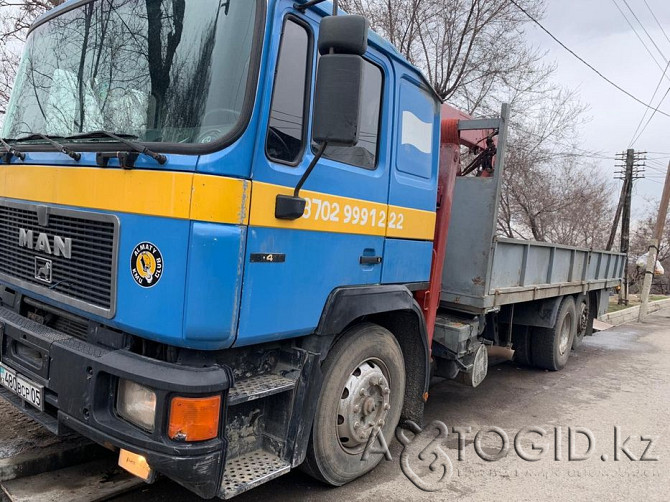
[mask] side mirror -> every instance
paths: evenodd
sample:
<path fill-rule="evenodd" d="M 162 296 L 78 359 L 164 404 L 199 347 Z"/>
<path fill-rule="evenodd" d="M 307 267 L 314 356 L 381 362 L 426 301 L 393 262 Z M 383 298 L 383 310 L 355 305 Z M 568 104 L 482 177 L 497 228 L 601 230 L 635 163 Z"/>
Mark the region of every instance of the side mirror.
<path fill-rule="evenodd" d="M 327 54 L 320 57 L 316 83 L 313 118 L 313 140 L 319 144 L 326 143 L 339 146 L 354 146 L 358 143 L 359 135 L 359 121 L 363 71 L 363 58 L 357 55 L 341 54 Z"/>
<path fill-rule="evenodd" d="M 324 153 L 328 145 L 345 146 L 355 146 L 358 142 L 364 63 L 362 56 L 367 51 L 368 23 L 364 17 L 351 15 L 324 18 L 321 22 L 318 45 L 321 56 L 317 73 L 313 114 L 312 138 L 319 146 L 318 151 L 296 187 L 293 196 L 278 195 L 276 199 L 275 215 L 277 219 L 295 220 L 303 216 L 306 203 L 299 195 L 300 190 Z"/>

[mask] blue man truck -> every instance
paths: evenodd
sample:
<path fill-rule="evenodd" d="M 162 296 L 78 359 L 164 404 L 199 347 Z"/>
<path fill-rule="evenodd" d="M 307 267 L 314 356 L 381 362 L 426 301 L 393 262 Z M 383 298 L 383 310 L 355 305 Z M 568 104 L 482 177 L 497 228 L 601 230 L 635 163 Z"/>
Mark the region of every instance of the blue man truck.
<path fill-rule="evenodd" d="M 390 44 L 369 30 L 365 18 L 343 15 L 331 2 L 278 0 L 70 0 L 39 18 L 32 26 L 4 122 L 0 169 L 0 395 L 56 434 L 74 431 L 119 453 L 119 464 L 148 482 L 165 475 L 204 498 L 229 498 L 299 467 L 325 483 L 340 486 L 374 469 L 383 455 L 362 453 L 379 433 L 389 442 L 398 423 L 420 420 L 433 374 L 479 386 L 492 359 L 509 359 L 548 370 L 561 370 L 608 301 L 608 289 L 619 284 L 625 261 L 620 254 L 495 237 L 509 110 L 505 105 L 499 118 L 475 120 L 442 103 L 422 74 Z"/>

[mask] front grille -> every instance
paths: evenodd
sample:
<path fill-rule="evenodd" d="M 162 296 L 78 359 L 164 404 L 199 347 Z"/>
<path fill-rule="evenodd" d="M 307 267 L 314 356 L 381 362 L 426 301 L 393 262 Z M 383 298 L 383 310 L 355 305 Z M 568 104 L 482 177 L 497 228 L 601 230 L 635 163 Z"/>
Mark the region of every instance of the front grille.
<path fill-rule="evenodd" d="M 118 219 L 112 215 L 60 209 L 51 207 L 41 210 L 48 213 L 47 226 L 39 226 L 37 211 L 39 205 L 19 203 L 0 199 L 0 277 L 23 287 L 90 312 L 109 317 L 113 315 L 115 300 L 116 251 L 118 228 Z M 34 249 L 40 233 L 46 234 L 52 254 L 19 246 L 20 229 L 34 236 L 32 242 Z M 63 240 L 71 239 L 71 257 L 57 256 L 54 240 L 55 235 Z M 50 260 L 51 273 L 50 282 L 36 278 L 38 269 L 45 265 L 45 260 Z"/>
<path fill-rule="evenodd" d="M 53 328 L 57 331 L 85 340 L 87 339 L 88 329 L 88 324 L 84 319 L 80 322 L 73 319 L 64 317 L 58 317 L 53 323 Z"/>

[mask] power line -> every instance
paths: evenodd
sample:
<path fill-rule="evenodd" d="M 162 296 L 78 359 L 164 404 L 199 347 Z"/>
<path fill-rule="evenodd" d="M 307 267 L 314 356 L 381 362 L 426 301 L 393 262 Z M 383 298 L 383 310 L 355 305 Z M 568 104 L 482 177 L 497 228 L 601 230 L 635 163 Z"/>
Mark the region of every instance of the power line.
<path fill-rule="evenodd" d="M 660 174 L 665 174 L 665 171 L 658 167 L 650 165 L 647 165 L 648 168 L 653 170 L 659 173 Z"/>
<path fill-rule="evenodd" d="M 598 70 L 578 55 L 557 38 L 537 20 L 514 0 L 509 1 L 522 12 L 534 23 L 562 47 L 581 62 L 612 86 L 640 104 L 650 109 L 655 110 L 659 113 L 670 118 L 670 114 L 656 109 L 635 96 L 621 87 L 605 76 Z"/>
<path fill-rule="evenodd" d="M 648 109 L 645 109 L 644 113 L 633 134 L 629 147 L 633 146 L 638 136 L 636 136 L 642 124 L 648 113 Z M 665 69 L 655 89 L 650 101 L 653 103 L 655 97 L 669 68 L 670 68 L 670 60 L 666 65 Z M 660 101 L 658 106 L 660 106 L 665 98 L 665 97 Z"/>
<path fill-rule="evenodd" d="M 634 144 L 642 135 L 645 131 L 649 125 L 651 121 L 662 104 L 663 102 L 670 92 L 670 87 L 666 91 L 658 105 L 658 106 L 654 112 L 652 113 L 647 122 L 638 135 L 633 141 L 632 144 Z"/>
<path fill-rule="evenodd" d="M 646 0 L 643 0 L 647 8 L 656 22 L 668 42 L 670 42 L 670 38 L 666 33 L 663 27 L 656 16 Z"/>
<path fill-rule="evenodd" d="M 612 2 L 624 18 L 631 29 L 659 69 L 663 70 L 663 68 L 656 58 L 653 54 L 651 50 L 631 22 L 628 17 L 615 0 L 612 0 Z M 664 61 L 667 61 L 665 57 L 663 57 Z"/>
<path fill-rule="evenodd" d="M 630 6 L 626 0 L 622 0 L 626 6 L 640 25 L 645 33 L 659 53 L 663 57 L 665 61 L 668 61 L 664 54 L 658 46 L 635 13 L 635 12 Z"/>
<path fill-rule="evenodd" d="M 628 9 L 653 45 L 666 63 L 665 67 L 650 101 L 652 105 L 663 80 L 666 76 L 668 69 L 670 66 L 670 62 L 648 31 L 640 19 L 630 5 L 627 0 L 621 0 Z M 641 128 L 642 124 L 647 116 L 648 110 L 646 109 L 635 131 L 629 144 L 629 147 L 633 147 L 646 130 L 654 116 L 656 112 L 653 112 L 651 116 L 642 129 Z M 656 63 L 656 61 L 651 52 L 635 29 L 632 24 L 616 2 L 615 0 L 611 0 L 624 17 L 629 25 Z M 658 104 L 657 108 L 660 107 L 670 91 L 670 87 Z"/>

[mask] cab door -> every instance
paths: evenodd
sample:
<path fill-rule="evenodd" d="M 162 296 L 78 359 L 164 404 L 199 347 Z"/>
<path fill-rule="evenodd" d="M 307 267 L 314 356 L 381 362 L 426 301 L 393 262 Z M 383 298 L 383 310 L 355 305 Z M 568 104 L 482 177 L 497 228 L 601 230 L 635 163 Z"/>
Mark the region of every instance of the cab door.
<path fill-rule="evenodd" d="M 437 183 L 439 156 L 439 135 L 440 131 L 439 104 L 435 95 L 413 69 L 398 65 L 396 69 L 397 81 L 397 97 L 395 107 L 394 153 L 391 171 L 389 202 L 389 217 L 382 282 L 386 284 L 393 283 L 423 283 L 429 281 L 432 259 L 436 214 Z"/>
<path fill-rule="evenodd" d="M 357 146 L 350 148 L 329 148 L 303 187 L 300 195 L 308 201 L 304 217 L 294 221 L 278 220 L 274 216 L 276 194 L 290 194 L 314 157 L 311 139 L 311 108 L 317 64 L 316 45 L 319 18 L 313 13 L 302 14 L 293 9 L 293 1 L 279 2 L 273 21 L 277 27 L 270 42 L 262 112 L 253 170 L 252 197 L 237 346 L 246 345 L 307 334 L 315 330 L 330 292 L 341 286 L 377 284 L 381 282 L 389 184 L 389 143 L 386 139 L 391 131 L 392 73 L 390 63 L 372 46 L 366 55 L 360 140 Z"/>

